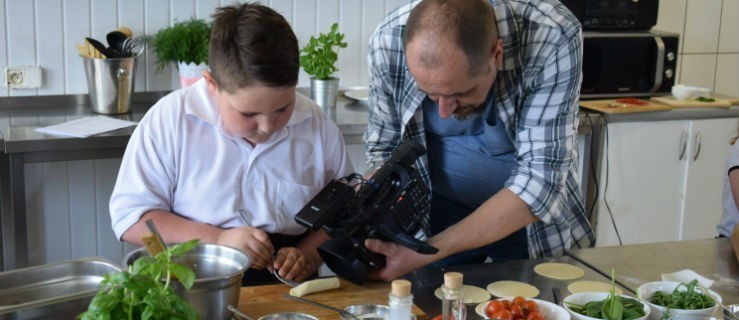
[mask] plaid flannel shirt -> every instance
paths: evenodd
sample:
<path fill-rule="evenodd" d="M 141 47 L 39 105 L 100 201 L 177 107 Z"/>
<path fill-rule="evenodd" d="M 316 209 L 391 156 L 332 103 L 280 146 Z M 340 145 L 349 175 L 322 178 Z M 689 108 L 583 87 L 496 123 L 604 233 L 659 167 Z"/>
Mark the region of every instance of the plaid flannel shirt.
<path fill-rule="evenodd" d="M 504 186 L 520 197 L 541 221 L 526 226 L 531 258 L 562 254 L 567 247 L 591 247 L 595 240 L 585 212 L 577 171 L 577 138 L 579 89 L 581 84 L 582 35 L 581 28 L 575 17 L 558 2 L 551 0 L 491 0 L 496 16 L 499 34 L 504 46 L 503 62 L 493 86 L 497 112 L 516 148 L 517 165 Z M 367 146 L 368 166 L 370 170 L 378 167 L 386 161 L 402 140 L 413 140 L 425 146 L 425 134 L 421 104 L 426 95 L 418 89 L 406 65 L 402 40 L 405 24 L 411 10 L 420 0 L 414 0 L 388 14 L 375 31 L 370 40 L 368 55 L 369 73 L 369 126 L 363 137 Z M 416 163 L 427 185 L 431 187 L 427 157 L 423 156 Z"/>

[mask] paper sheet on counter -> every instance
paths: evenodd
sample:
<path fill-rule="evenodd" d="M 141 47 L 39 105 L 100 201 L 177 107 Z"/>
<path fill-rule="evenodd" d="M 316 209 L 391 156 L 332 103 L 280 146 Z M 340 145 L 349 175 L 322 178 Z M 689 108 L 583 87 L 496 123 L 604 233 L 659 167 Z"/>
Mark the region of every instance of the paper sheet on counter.
<path fill-rule="evenodd" d="M 119 129 L 137 125 L 137 122 L 122 120 L 104 116 L 93 116 L 74 120 L 63 123 L 35 129 L 37 132 L 54 135 L 84 138 L 94 135 Z"/>

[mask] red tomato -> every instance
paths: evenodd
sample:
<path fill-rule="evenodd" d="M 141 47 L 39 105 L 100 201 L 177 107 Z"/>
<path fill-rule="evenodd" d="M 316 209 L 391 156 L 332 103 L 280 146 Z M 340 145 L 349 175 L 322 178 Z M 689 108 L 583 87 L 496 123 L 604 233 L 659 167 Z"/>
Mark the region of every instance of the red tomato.
<path fill-rule="evenodd" d="M 529 300 L 525 302 L 523 308 L 525 314 L 527 314 L 531 312 L 538 312 L 539 310 L 538 306 L 536 302 L 532 300 Z"/>
<path fill-rule="evenodd" d="M 523 306 L 523 304 L 527 301 L 524 297 L 520 296 L 516 296 L 512 301 L 511 303 L 512 305 L 516 305 Z"/>
<path fill-rule="evenodd" d="M 485 312 L 489 317 L 497 311 L 506 309 L 506 308 L 503 302 L 499 300 L 493 300 L 488 303 L 486 307 Z"/>
<path fill-rule="evenodd" d="M 502 300 L 503 304 L 504 304 L 506 309 L 510 309 L 511 302 L 508 300 Z"/>
<path fill-rule="evenodd" d="M 529 313 L 528 314 L 526 319 L 529 320 L 544 320 L 544 317 L 537 311 L 533 311 Z"/>
<path fill-rule="evenodd" d="M 513 305 L 512 303 L 510 310 L 514 319 L 525 319 L 525 315 L 521 305 L 519 305 L 514 303 Z"/>
<path fill-rule="evenodd" d="M 442 315 L 438 315 L 436 316 L 431 320 L 440 320 L 442 319 Z"/>
<path fill-rule="evenodd" d="M 622 103 L 636 105 L 642 106 L 647 104 L 647 102 L 636 98 L 621 98 L 623 99 L 618 99 L 615 101 Z"/>
<path fill-rule="evenodd" d="M 491 318 L 497 319 L 508 320 L 514 320 L 513 315 L 510 310 L 504 309 L 503 310 L 499 310 L 494 313 L 493 314 Z"/>

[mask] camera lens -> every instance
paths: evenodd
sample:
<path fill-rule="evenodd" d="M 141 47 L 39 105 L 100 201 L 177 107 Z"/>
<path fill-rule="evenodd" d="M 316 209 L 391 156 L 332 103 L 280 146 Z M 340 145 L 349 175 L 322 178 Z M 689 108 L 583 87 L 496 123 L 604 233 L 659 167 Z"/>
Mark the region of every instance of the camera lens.
<path fill-rule="evenodd" d="M 346 241 L 341 241 L 334 239 L 330 239 L 319 246 L 318 251 L 320 256 L 331 270 L 337 274 L 356 284 L 361 284 L 366 280 L 368 272 L 368 268 L 362 261 L 358 254 L 353 250 L 350 242 Z"/>

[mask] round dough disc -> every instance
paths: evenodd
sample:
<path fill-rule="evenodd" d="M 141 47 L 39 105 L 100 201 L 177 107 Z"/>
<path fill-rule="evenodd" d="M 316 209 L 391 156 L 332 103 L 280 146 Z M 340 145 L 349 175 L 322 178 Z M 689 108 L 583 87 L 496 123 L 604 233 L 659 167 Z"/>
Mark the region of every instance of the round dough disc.
<path fill-rule="evenodd" d="M 540 293 L 537 288 L 527 283 L 516 281 L 503 280 L 505 281 L 498 281 L 488 284 L 487 289 L 491 294 L 499 298 L 507 298 L 512 297 L 521 296 L 528 299 L 536 297 Z"/>
<path fill-rule="evenodd" d="M 535 266 L 534 269 L 535 272 L 540 275 L 546 277 L 559 280 L 571 280 L 583 277 L 585 272 L 580 268 L 576 266 L 566 263 L 548 262 L 546 263 L 541 263 Z"/>
<path fill-rule="evenodd" d="M 570 283 L 567 287 L 568 291 L 573 294 L 583 292 L 610 292 L 611 288 L 611 284 L 610 283 L 595 281 L 584 281 L 577 281 Z M 619 295 L 623 294 L 622 290 L 615 286 L 615 294 Z"/>
<path fill-rule="evenodd" d="M 477 304 L 486 301 L 490 299 L 490 293 L 482 288 L 470 285 L 463 285 L 462 289 L 464 302 L 466 304 Z M 434 291 L 436 298 L 442 299 L 443 296 L 441 286 Z"/>

